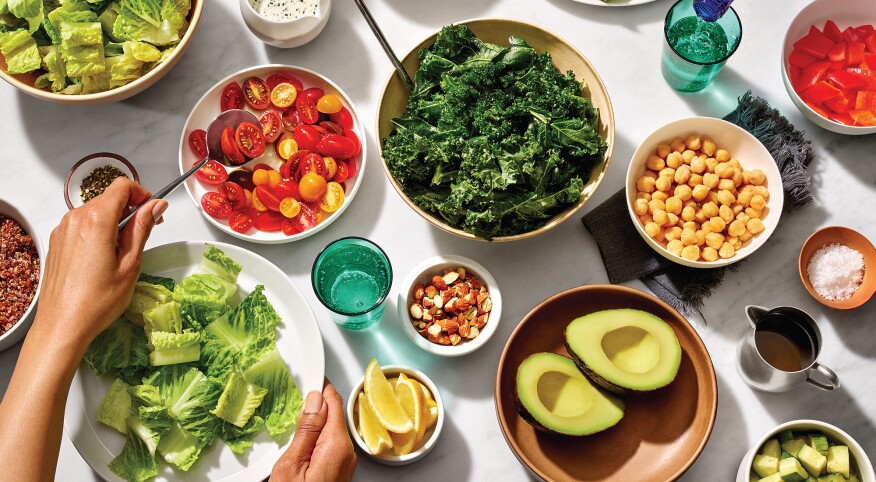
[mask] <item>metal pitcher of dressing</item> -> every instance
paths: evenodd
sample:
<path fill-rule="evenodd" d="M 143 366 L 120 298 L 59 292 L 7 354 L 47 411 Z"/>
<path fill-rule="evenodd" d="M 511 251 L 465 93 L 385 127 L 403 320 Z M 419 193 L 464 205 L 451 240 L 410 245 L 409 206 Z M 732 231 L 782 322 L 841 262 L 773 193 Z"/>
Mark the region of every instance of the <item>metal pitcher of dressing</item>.
<path fill-rule="evenodd" d="M 784 392 L 792 389 L 805 382 L 827 392 L 840 388 L 839 379 L 834 371 L 816 362 L 821 349 L 821 333 L 814 319 L 807 313 L 794 307 L 784 306 L 771 309 L 750 305 L 745 308 L 747 318 L 751 326 L 743 335 L 738 344 L 738 367 L 741 378 L 750 386 L 758 390 L 770 392 Z M 812 378 L 816 372 L 825 378 L 826 382 Z"/>

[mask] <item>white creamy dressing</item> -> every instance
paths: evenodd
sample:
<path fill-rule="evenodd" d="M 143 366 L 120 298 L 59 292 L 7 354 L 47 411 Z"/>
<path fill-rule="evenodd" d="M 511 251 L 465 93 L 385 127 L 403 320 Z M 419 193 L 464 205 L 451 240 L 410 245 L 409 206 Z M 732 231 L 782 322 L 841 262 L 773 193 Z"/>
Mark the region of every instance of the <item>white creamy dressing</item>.
<path fill-rule="evenodd" d="M 319 0 L 248 0 L 250 4 L 257 14 L 269 20 L 278 21 L 288 21 L 317 14 L 319 7 Z"/>

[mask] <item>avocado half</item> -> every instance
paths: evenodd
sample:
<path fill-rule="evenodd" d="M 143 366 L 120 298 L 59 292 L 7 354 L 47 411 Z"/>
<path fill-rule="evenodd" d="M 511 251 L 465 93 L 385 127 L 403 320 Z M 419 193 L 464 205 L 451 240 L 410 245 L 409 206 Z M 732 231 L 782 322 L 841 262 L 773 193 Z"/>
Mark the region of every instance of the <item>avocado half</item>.
<path fill-rule="evenodd" d="M 580 371 L 572 359 L 552 353 L 536 353 L 525 359 L 518 368 L 515 393 L 518 411 L 525 420 L 537 429 L 545 432 L 573 436 L 583 436 L 606 430 L 619 422 L 623 416 L 625 407 L 621 400 L 595 386 Z"/>
<path fill-rule="evenodd" d="M 596 312 L 576 319 L 567 326 L 565 333 L 565 344 L 568 352 L 579 368 L 595 382 L 607 390 L 620 394 L 630 391 L 650 391 L 666 386 L 675 379 L 680 365 L 681 349 L 674 330 L 659 317 L 645 311 L 630 309 L 616 309 Z"/>

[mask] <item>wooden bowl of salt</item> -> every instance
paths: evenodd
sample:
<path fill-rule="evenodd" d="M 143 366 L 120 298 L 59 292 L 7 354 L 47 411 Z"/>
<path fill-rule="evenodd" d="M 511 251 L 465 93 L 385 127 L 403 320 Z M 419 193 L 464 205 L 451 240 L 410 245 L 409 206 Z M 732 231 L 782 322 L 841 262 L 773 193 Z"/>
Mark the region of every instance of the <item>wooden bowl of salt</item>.
<path fill-rule="evenodd" d="M 840 226 L 830 226 L 818 230 L 808 238 L 801 249 L 798 261 L 799 274 L 804 285 L 811 296 L 824 305 L 836 309 L 846 310 L 856 308 L 866 303 L 876 292 L 876 248 L 867 237 L 852 229 Z M 860 257 L 846 248 L 856 251 Z M 859 266 L 862 257 L 863 267 Z"/>

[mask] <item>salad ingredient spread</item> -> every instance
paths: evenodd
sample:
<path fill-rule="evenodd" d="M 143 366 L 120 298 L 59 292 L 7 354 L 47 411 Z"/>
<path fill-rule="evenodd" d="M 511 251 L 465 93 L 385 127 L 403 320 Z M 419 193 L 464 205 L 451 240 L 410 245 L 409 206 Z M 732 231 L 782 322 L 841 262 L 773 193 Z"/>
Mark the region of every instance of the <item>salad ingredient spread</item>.
<path fill-rule="evenodd" d="M 103 193 L 116 178 L 121 177 L 128 178 L 124 172 L 112 165 L 105 165 L 97 168 L 84 178 L 80 186 L 80 197 L 83 202 L 87 202 Z"/>
<path fill-rule="evenodd" d="M 646 161 L 646 172 L 636 182 L 637 196 L 633 203 L 633 209 L 648 236 L 660 243 L 673 255 L 692 261 L 713 261 L 730 258 L 749 241 L 766 229 L 762 220 L 766 215 L 765 209 L 770 196 L 764 171 L 757 169 L 749 171 L 743 169 L 741 163 L 727 151 L 718 147 L 712 139 L 692 134 L 683 139 L 678 138 L 667 144 L 659 144 Z"/>
<path fill-rule="evenodd" d="M 588 98 L 582 96 L 582 84 L 570 73 L 558 72 L 550 55 L 538 52 L 519 37 L 512 37 L 507 47 L 484 43 L 465 26 L 449 26 L 442 29 L 432 46 L 420 52 L 420 65 L 404 117 L 393 120 L 394 130 L 384 142 L 383 155 L 390 172 L 413 203 L 453 226 L 487 239 L 530 232 L 546 224 L 550 218 L 577 202 L 594 166 L 604 161 L 607 145 L 599 133 L 599 113 Z"/>
<path fill-rule="evenodd" d="M 829 300 L 844 300 L 850 298 L 858 289 L 863 282 L 865 266 L 863 255 L 856 250 L 841 244 L 835 243 L 821 247 L 812 255 L 807 268 L 807 275 L 814 290 L 822 297 Z"/>
<path fill-rule="evenodd" d="M 259 15 L 269 20 L 278 21 L 286 21 L 293 20 L 307 16 L 315 16 L 319 10 L 319 0 L 248 0 L 254 11 Z"/>
<path fill-rule="evenodd" d="M 462 342 L 476 338 L 488 322 L 492 308 L 492 300 L 486 287 L 475 277 L 462 267 L 454 269 L 445 269 L 442 275 L 435 275 L 427 285 L 417 284 L 414 288 L 413 301 L 409 309 L 412 324 L 421 336 L 436 344 L 445 345 L 456 345 Z"/>
<path fill-rule="evenodd" d="M 786 430 L 777 434 L 776 438 L 771 438 L 762 446 L 759 454 L 755 455 L 752 467 L 752 479 L 761 482 L 803 482 L 816 479 L 826 482 L 856 482 L 860 480 L 855 472 L 847 445 L 839 444 L 822 432 L 803 433 Z"/>
<path fill-rule="evenodd" d="M 303 402 L 302 397 L 276 347 L 277 327 L 282 322 L 264 293 L 264 287 L 259 285 L 236 306 L 228 305 L 238 292 L 237 280 L 242 267 L 216 247 L 208 245 L 200 264 L 191 275 L 180 281 L 142 274 L 125 315 L 95 339 L 83 358 L 97 375 L 110 374 L 117 377 L 98 409 L 97 420 L 127 435 L 127 443 L 109 466 L 114 473 L 128 481 L 141 481 L 154 477 L 159 471 L 158 458 L 186 472 L 197 461 L 203 450 L 221 437 L 236 454 L 244 453 L 258 434 L 265 430 L 276 440 L 292 430 Z"/>
<path fill-rule="evenodd" d="M 876 126 L 876 29 L 871 25 L 849 27 L 841 31 L 833 20 L 828 20 L 822 30 L 813 25 L 807 35 L 795 42 L 788 60 L 789 64 L 788 75 L 793 88 L 806 104 L 821 116 L 837 123 L 852 126 Z"/>
<path fill-rule="evenodd" d="M 39 284 L 40 270 L 40 259 L 32 238 L 15 219 L 0 215 L 0 337 L 8 331 L 20 320 L 33 302 Z"/>
<path fill-rule="evenodd" d="M 5 59 L 9 74 L 36 73 L 35 87 L 63 94 L 93 94 L 120 87 L 138 79 L 167 59 L 181 39 L 188 25 L 187 17 L 191 8 L 191 0 L 65 0 L 61 2 L 46 0 L 23 0 L 0 4 L 0 12 L 4 19 L 0 27 L 0 51 Z"/>

